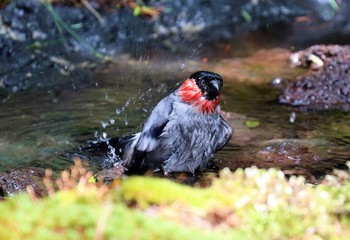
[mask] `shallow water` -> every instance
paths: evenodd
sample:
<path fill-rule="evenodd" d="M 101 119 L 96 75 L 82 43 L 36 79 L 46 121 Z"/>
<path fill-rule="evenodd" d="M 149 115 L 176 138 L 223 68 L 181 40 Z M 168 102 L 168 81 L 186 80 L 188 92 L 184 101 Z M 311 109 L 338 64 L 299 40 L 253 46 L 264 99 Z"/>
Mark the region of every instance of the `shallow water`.
<path fill-rule="evenodd" d="M 224 107 L 226 111 L 238 113 L 243 116 L 232 116 L 231 125 L 236 126 L 236 139 L 232 140 L 230 146 L 216 156 L 220 159 L 214 160 L 219 168 L 226 166 L 233 170 L 240 167 L 246 167 L 254 165 L 265 168 L 272 167 L 277 167 L 282 169 L 287 175 L 294 174 L 299 174 L 304 175 L 312 181 L 318 179 L 326 173 L 331 173 L 334 168 L 345 168 L 344 163 L 350 160 L 350 129 L 349 125 L 350 119 L 350 115 L 339 111 L 309 112 L 301 111 L 293 107 L 281 105 L 277 105 L 275 92 L 270 85 L 250 86 L 239 84 L 233 84 L 224 90 L 225 98 L 227 103 Z M 258 127 L 251 129 L 247 128 L 245 123 L 248 119 L 260 122 Z"/>
<path fill-rule="evenodd" d="M 71 89 L 53 92 L 40 91 L 14 94 L 1 103 L 0 171 L 14 168 L 31 166 L 61 170 L 66 168 L 72 164 L 72 159 L 66 155 L 74 152 L 78 147 L 85 144 L 88 140 L 125 135 L 134 132 L 147 117 L 153 106 L 164 96 L 175 90 L 185 74 L 178 71 L 167 70 L 162 73 L 155 71 L 133 70 L 114 67 L 102 73 L 94 75 L 95 85 L 77 90 Z M 349 125 L 350 115 L 338 111 L 316 112 L 302 112 L 295 108 L 277 104 L 275 92 L 269 84 L 261 85 L 250 85 L 236 83 L 226 78 L 223 94 L 222 108 L 225 112 L 225 116 L 234 129 L 233 139 L 228 146 L 216 155 L 210 168 L 217 169 L 228 167 L 232 169 L 254 165 L 261 167 L 280 167 L 287 174 L 300 174 L 317 178 L 337 167 L 342 167 L 345 162 L 350 159 L 350 129 Z M 251 128 L 247 127 L 247 120 L 259 123 L 257 127 Z"/>

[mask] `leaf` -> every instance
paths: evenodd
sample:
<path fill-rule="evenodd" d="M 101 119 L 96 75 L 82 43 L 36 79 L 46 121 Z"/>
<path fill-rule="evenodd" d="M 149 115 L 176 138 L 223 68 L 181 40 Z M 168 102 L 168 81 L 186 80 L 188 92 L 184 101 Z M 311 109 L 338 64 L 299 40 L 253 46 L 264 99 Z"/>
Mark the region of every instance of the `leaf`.
<path fill-rule="evenodd" d="M 340 7 L 336 0 L 329 0 L 329 3 L 334 11 L 338 12 L 340 9 Z"/>
<path fill-rule="evenodd" d="M 246 10 L 242 10 L 241 13 L 242 17 L 244 18 L 246 22 L 251 22 L 252 21 L 252 17 Z"/>
<path fill-rule="evenodd" d="M 88 181 L 90 183 L 96 183 L 97 181 L 96 176 L 95 178 L 96 175 L 96 174 L 92 176 Z"/>
<path fill-rule="evenodd" d="M 247 122 L 246 120 L 244 124 L 248 127 L 251 128 L 255 128 L 259 126 L 260 125 L 260 121 L 256 120 L 247 120 Z"/>
<path fill-rule="evenodd" d="M 141 10 L 142 10 L 140 6 L 136 6 L 134 9 L 133 14 L 135 16 L 139 16 L 141 14 Z"/>

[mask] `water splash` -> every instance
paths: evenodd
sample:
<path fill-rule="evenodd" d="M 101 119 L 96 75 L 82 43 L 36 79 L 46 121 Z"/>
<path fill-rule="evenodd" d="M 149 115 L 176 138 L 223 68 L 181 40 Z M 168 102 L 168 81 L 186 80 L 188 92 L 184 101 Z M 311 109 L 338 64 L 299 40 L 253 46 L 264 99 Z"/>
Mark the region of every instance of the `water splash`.
<path fill-rule="evenodd" d="M 116 108 L 115 112 L 116 112 L 117 115 L 120 115 L 122 113 L 122 109 Z"/>
<path fill-rule="evenodd" d="M 110 139 L 107 132 L 102 132 L 101 136 L 96 130 L 94 133 L 95 138 L 97 139 L 95 143 L 98 142 L 103 142 L 107 144 L 108 151 L 106 156 L 103 160 L 102 164 L 101 164 L 103 168 L 109 168 L 114 165 L 120 163 L 122 160 L 118 154 L 117 153 L 116 148 L 113 147 L 110 143 Z"/>
<path fill-rule="evenodd" d="M 128 121 L 127 115 L 125 113 L 124 124 L 126 126 L 128 126 L 129 122 Z"/>
<path fill-rule="evenodd" d="M 110 125 L 106 122 L 102 121 L 101 124 L 104 129 Z"/>
<path fill-rule="evenodd" d="M 110 92 L 108 88 L 101 98 L 108 103 L 117 103 L 114 109 L 116 115 L 107 117 L 107 119 L 102 119 L 101 124 L 102 128 L 94 135 L 97 141 L 101 141 L 106 143 L 108 148 L 107 158 L 105 159 L 107 166 L 111 163 L 120 161 L 119 150 L 110 145 L 110 138 L 115 136 L 116 131 L 120 135 L 125 134 L 126 129 L 134 128 L 136 130 L 147 117 L 152 109 L 159 100 L 177 88 L 184 79 L 177 77 L 180 75 L 178 71 L 185 71 L 192 66 L 192 62 L 200 59 L 198 57 L 201 51 L 201 47 L 196 44 L 188 47 L 188 51 L 180 57 L 175 54 L 169 55 L 162 55 L 161 51 L 157 51 L 150 53 L 145 52 L 145 49 L 135 49 L 134 54 L 124 59 L 127 66 L 126 68 L 119 67 L 111 70 L 112 74 L 108 76 L 114 83 L 114 93 Z M 177 69 L 174 74 L 168 75 L 164 62 L 171 63 L 171 69 Z M 105 85 L 96 83 L 96 87 L 102 87 Z"/>

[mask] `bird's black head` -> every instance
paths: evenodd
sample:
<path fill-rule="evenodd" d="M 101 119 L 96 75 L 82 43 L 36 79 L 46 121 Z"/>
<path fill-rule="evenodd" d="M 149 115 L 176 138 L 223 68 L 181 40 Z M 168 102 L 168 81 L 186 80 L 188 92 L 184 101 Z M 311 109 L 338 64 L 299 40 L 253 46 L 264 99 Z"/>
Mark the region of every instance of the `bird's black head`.
<path fill-rule="evenodd" d="M 195 79 L 197 85 L 201 91 L 204 97 L 208 100 L 212 100 L 216 98 L 218 96 L 223 85 L 223 79 L 219 74 L 207 71 L 200 71 L 193 73 L 190 77 L 191 79 Z"/>

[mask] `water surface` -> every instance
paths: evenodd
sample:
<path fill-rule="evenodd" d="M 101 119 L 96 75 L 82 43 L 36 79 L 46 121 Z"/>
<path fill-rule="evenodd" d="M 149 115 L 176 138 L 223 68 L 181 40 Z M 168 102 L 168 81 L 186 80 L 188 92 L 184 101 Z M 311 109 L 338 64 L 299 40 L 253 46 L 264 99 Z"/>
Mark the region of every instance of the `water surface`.
<path fill-rule="evenodd" d="M 105 137 L 113 137 L 129 134 L 139 130 L 141 123 L 145 121 L 151 110 L 160 99 L 177 88 L 187 75 L 178 70 L 165 67 L 162 73 L 150 70 L 146 72 L 142 69 L 125 69 L 118 67 L 108 69 L 93 76 L 95 84 L 83 89 L 71 89 L 56 91 L 36 91 L 12 94 L 1 103 L 0 146 L 0 171 L 21 167 L 31 166 L 61 170 L 71 165 L 72 159 L 66 156 L 88 141 Z M 226 112 L 225 116 L 234 129 L 233 138 L 227 147 L 217 154 L 210 167 L 211 171 L 225 167 L 233 169 L 255 165 L 262 167 L 279 167 L 287 173 L 319 177 L 337 167 L 342 167 L 345 162 L 350 159 L 350 136 L 350 115 L 338 111 L 316 112 L 303 112 L 291 107 L 277 104 L 275 91 L 270 84 L 250 85 L 235 82 L 232 75 L 232 79 L 226 78 L 223 93 L 222 109 Z M 246 125 L 248 120 L 260 123 L 257 127 L 250 128 Z"/>

